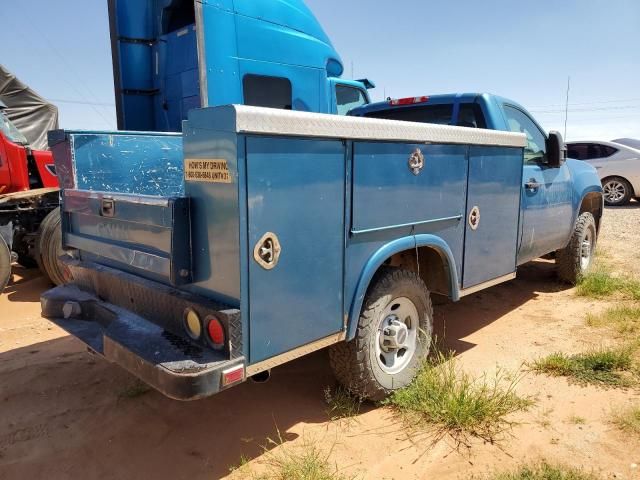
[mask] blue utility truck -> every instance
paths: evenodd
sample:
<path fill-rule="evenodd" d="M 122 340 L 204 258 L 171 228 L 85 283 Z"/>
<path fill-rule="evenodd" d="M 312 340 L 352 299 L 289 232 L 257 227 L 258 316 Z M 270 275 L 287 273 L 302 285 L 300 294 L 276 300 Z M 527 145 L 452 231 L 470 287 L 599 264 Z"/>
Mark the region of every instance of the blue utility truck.
<path fill-rule="evenodd" d="M 356 394 L 377 400 L 409 383 L 430 348 L 433 317 L 431 294 L 446 296 L 453 300 L 515 277 L 518 264 L 537 256 L 558 251 L 568 279 L 575 279 L 591 262 L 602 208 L 601 187 L 591 168 L 565 161 L 562 137 L 554 132 L 531 139 L 525 133 L 233 105 L 192 110 L 184 126 L 184 157 L 177 174 L 160 182 L 116 180 L 105 149 L 119 150 L 118 134 L 59 132 L 51 135 L 58 171 L 63 176 L 62 227 L 74 283 L 45 292 L 42 297 L 42 314 L 86 343 L 94 351 L 115 362 L 170 397 L 185 400 L 205 397 L 309 352 L 330 346 L 330 361 L 339 380 Z M 89 188 L 85 176 L 115 187 L 107 192 Z M 499 119 L 504 105 L 488 102 L 492 118 Z M 528 179 L 527 167 L 537 164 L 541 180 Z M 151 135 L 136 140 L 149 145 L 167 140 Z"/>
<path fill-rule="evenodd" d="M 327 347 L 336 377 L 356 394 L 377 400 L 408 384 L 430 349 L 433 318 L 431 296 L 461 297 L 515 277 L 518 264 L 554 252 L 564 278 L 572 282 L 590 266 L 603 207 L 599 179 L 588 166 L 565 161 L 561 135 L 524 129 L 511 132 L 506 103 L 493 96 L 477 101 L 486 124 L 457 126 L 341 115 L 368 102 L 367 83 L 341 80 L 342 65 L 326 36 L 302 1 L 214 0 L 114 0 L 110 3 L 119 128 L 143 132 L 52 131 L 49 138 L 62 190 L 62 240 L 73 282 L 42 294 L 42 314 L 87 344 L 93 351 L 118 364 L 173 399 L 192 400 L 209 396 L 302 355 Z M 527 117 L 526 111 L 508 103 Z"/>

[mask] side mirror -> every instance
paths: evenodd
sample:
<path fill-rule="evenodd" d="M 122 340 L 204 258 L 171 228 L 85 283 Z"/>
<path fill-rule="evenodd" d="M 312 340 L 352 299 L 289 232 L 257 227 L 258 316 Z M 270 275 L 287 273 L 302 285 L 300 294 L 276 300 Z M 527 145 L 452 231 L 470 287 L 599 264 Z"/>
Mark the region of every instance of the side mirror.
<path fill-rule="evenodd" d="M 550 131 L 546 143 L 547 159 L 550 167 L 559 167 L 566 161 L 567 149 L 561 134 L 557 131 Z"/>

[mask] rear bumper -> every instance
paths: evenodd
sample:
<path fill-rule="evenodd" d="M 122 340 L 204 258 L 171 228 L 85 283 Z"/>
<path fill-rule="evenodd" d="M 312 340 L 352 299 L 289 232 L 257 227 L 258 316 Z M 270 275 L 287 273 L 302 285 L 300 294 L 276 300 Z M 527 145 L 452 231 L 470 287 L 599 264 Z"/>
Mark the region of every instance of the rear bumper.
<path fill-rule="evenodd" d="M 219 310 L 214 313 L 226 325 L 229 347 L 219 351 L 189 339 L 170 325 L 162 325 L 151 321 L 128 308 L 124 308 L 111 302 L 93 289 L 89 289 L 72 284 L 55 288 L 44 293 L 41 297 L 42 315 L 85 343 L 88 347 L 108 360 L 121 366 L 168 397 L 178 400 L 194 400 L 212 395 L 245 379 L 245 359 L 231 344 L 229 332 L 239 320 L 239 312 L 235 310 Z M 123 288 L 128 288 L 129 294 L 117 302 L 153 303 L 153 299 L 142 302 L 141 290 L 147 282 L 139 279 L 118 276 Z M 114 271 L 100 267 L 90 275 L 99 283 L 113 282 Z M 179 310 L 186 301 L 182 291 L 180 297 L 164 298 L 164 302 L 172 300 Z M 156 303 L 157 315 L 148 318 L 161 318 L 167 311 Z M 198 305 L 196 309 L 201 315 L 210 313 L 209 306 Z M 227 373 L 234 372 L 235 381 L 227 384 Z M 75 265 L 74 274 L 81 268 L 85 269 L 86 265 Z M 145 304 L 143 311 L 150 307 Z"/>

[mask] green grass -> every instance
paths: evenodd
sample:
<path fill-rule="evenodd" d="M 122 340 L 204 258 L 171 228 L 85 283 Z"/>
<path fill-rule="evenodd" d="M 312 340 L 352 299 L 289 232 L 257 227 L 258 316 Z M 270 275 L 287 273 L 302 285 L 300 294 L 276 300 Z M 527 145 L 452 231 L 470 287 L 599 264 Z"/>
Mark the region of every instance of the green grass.
<path fill-rule="evenodd" d="M 578 425 L 583 425 L 587 423 L 587 420 L 583 417 L 577 415 L 573 415 L 568 419 L 571 424 Z"/>
<path fill-rule="evenodd" d="M 616 426 L 626 432 L 640 436 L 640 404 L 635 406 L 629 407 L 619 412 L 614 412 L 612 421 Z"/>
<path fill-rule="evenodd" d="M 615 296 L 619 298 L 635 300 L 640 300 L 640 281 L 630 277 L 614 276 L 610 271 L 603 267 L 593 269 L 579 280 L 576 290 L 576 295 L 591 298 L 602 298 Z"/>
<path fill-rule="evenodd" d="M 602 348 L 574 355 L 568 355 L 560 352 L 549 355 L 535 361 L 531 366 L 535 372 L 547 374 L 553 376 L 562 376 L 567 377 L 581 384 L 591 384 L 615 387 L 627 387 L 635 383 L 634 378 L 633 351 L 629 346 L 620 348 Z"/>
<path fill-rule="evenodd" d="M 541 462 L 534 465 L 520 467 L 514 471 L 495 474 L 488 477 L 491 480 L 598 480 L 601 478 L 593 473 L 587 472 L 583 470 L 562 465 L 556 465 L 545 462 Z"/>
<path fill-rule="evenodd" d="M 535 402 L 530 398 L 524 398 L 516 394 L 515 389 L 521 376 L 517 375 L 512 378 L 500 371 L 492 378 L 485 376 L 475 378 L 462 370 L 450 355 L 438 354 L 424 364 L 412 384 L 394 393 L 386 402 L 411 425 L 420 428 L 434 429 L 437 434 L 449 434 L 460 443 L 465 441 L 467 437 L 473 436 L 492 441 L 513 424 L 506 417 L 515 412 L 526 410 Z"/>
<path fill-rule="evenodd" d="M 339 386 L 334 389 L 327 387 L 324 390 L 324 399 L 327 406 L 327 414 L 331 420 L 351 419 L 359 414 L 363 401 L 362 399 L 355 396 L 343 387 Z"/>
<path fill-rule="evenodd" d="M 588 314 L 586 319 L 589 326 L 600 327 L 607 327 L 615 329 L 620 335 L 635 334 L 640 332 L 640 306 L 636 305 L 619 305 L 610 308 L 599 314 Z"/>
<path fill-rule="evenodd" d="M 281 439 L 278 443 L 270 440 L 271 446 L 280 448 L 273 450 L 265 450 L 266 459 L 262 462 L 266 467 L 265 471 L 259 474 L 254 474 L 250 477 L 254 480 L 346 480 L 350 478 L 341 473 L 337 466 L 330 461 L 333 449 L 326 450 L 319 447 L 316 442 L 306 439 L 300 447 L 283 445 Z"/>

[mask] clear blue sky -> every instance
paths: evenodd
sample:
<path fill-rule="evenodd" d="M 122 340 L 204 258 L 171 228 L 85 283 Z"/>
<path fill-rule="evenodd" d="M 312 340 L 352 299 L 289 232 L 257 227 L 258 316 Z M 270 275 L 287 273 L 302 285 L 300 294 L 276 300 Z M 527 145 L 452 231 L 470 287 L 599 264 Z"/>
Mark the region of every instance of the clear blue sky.
<path fill-rule="evenodd" d="M 377 82 L 374 99 L 382 99 L 384 95 L 396 97 L 464 91 L 489 91 L 517 100 L 531 110 L 545 128 L 563 130 L 567 76 L 571 76 L 568 139 L 589 138 L 609 139 L 622 136 L 640 137 L 640 0 L 585 0 L 518 2 L 512 0 L 456 1 L 397 0 L 393 2 L 375 2 L 360 0 L 307 0 L 343 58 L 348 76 L 360 77 L 367 76 Z M 55 101 L 59 105 L 62 128 L 116 128 L 106 0 L 66 0 L 58 3 L 47 0 L 13 1 L 3 0 L 1 5 L 0 62 L 44 96 Z M 92 102 L 98 105 L 83 105 L 69 102 Z"/>

